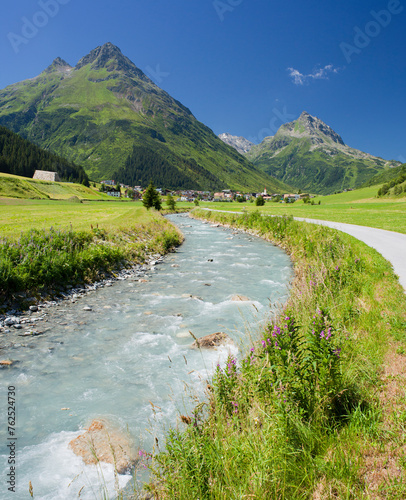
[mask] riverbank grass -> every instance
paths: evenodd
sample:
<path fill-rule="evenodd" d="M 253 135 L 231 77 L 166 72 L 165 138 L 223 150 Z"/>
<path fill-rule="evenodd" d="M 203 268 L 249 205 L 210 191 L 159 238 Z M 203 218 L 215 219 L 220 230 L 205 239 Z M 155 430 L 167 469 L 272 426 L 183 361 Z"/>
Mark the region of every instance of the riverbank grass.
<path fill-rule="evenodd" d="M 164 254 L 171 248 L 181 243 L 182 237 L 179 231 L 162 217 L 158 212 L 152 211 L 147 212 L 144 208 L 116 204 L 115 209 L 102 203 L 85 205 L 80 204 L 73 206 L 63 202 L 43 202 L 39 204 L 18 204 L 16 213 L 22 213 L 19 229 L 25 228 L 17 236 L 15 228 L 10 225 L 2 232 L 0 242 L 0 303 L 23 302 L 26 296 L 52 295 L 54 290 L 63 289 L 69 286 L 88 283 L 104 277 L 115 270 L 124 267 L 143 262 L 148 255 L 157 254 Z"/>
<path fill-rule="evenodd" d="M 165 452 L 154 455 L 152 469 L 156 480 L 148 486 L 159 499 L 271 499 L 321 499 L 406 498 L 406 486 L 404 482 L 406 441 L 402 425 L 393 423 L 393 407 L 406 416 L 406 408 L 403 393 L 382 398 L 382 367 L 392 354 L 405 352 L 406 334 L 405 296 L 390 266 L 377 252 L 351 237 L 328 228 L 295 222 L 291 217 L 263 217 L 257 212 L 240 216 L 195 210 L 195 216 L 246 230 L 279 244 L 291 254 L 297 272 L 289 301 L 274 321 L 261 332 L 258 340 L 239 360 L 229 356 L 226 366 L 219 366 L 207 389 L 207 401 L 197 407 L 191 415 L 182 416 L 180 425 L 168 434 Z M 392 458 L 397 474 L 387 479 L 381 467 L 375 476 L 378 461 Z"/>

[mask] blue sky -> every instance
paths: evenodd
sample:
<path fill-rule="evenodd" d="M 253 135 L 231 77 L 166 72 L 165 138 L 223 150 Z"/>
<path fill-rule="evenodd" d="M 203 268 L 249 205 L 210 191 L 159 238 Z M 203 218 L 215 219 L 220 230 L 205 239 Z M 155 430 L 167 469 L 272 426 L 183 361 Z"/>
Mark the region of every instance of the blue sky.
<path fill-rule="evenodd" d="M 406 127 L 405 122 L 406 100 L 406 0 L 323 0 L 287 0 L 283 2 L 271 0 L 120 0 L 115 2 L 104 0 L 16 0 L 3 5 L 0 23 L 0 88 L 38 74 L 59 55 L 72 65 L 95 47 L 109 41 L 114 44 L 162 88 L 191 109 L 194 115 L 217 134 L 224 132 L 240 135 L 257 142 L 267 135 L 273 135 L 282 123 L 297 118 L 303 110 L 320 118 L 340 134 L 348 145 L 387 159 L 400 159 L 406 162 Z"/>

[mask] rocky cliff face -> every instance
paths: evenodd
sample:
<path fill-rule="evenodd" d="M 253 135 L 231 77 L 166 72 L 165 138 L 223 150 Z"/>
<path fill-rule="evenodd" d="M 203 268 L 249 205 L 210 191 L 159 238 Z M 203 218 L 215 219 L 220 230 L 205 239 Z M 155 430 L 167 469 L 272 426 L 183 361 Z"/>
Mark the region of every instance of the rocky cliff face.
<path fill-rule="evenodd" d="M 254 144 L 243 137 L 234 136 L 228 133 L 221 133 L 218 137 L 225 143 L 231 146 L 237 150 L 240 154 L 244 154 L 250 151 L 251 148 Z"/>

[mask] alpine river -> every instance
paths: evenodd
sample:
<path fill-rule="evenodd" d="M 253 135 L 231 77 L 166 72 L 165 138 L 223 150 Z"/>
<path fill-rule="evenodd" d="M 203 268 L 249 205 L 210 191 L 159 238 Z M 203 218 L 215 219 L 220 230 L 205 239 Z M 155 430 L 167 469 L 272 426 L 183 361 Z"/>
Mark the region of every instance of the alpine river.
<path fill-rule="evenodd" d="M 185 238 L 183 245 L 149 270 L 145 282 L 131 278 L 90 293 L 73 303 L 68 299 L 46 310 L 46 333 L 37 337 L 20 338 L 20 343 L 1 350 L 1 359 L 17 360 L 11 367 L 0 367 L 0 456 L 0 499 L 30 499 L 29 484 L 31 480 L 35 500 L 114 498 L 117 486 L 112 465 L 86 465 L 68 446 L 69 442 L 83 432 L 93 419 L 104 419 L 123 431 L 130 433 L 137 449 L 151 451 L 156 435 L 161 440 L 165 429 L 178 423 L 179 413 L 188 414 L 194 405 L 191 394 L 202 395 L 206 380 L 211 376 L 218 362 L 224 363 L 230 351 L 235 355 L 249 347 L 276 304 L 282 304 L 287 300 L 289 283 L 293 276 L 291 261 L 281 249 L 248 234 L 210 225 L 183 215 L 171 215 L 169 219 L 183 231 Z M 17 411 L 15 472 L 17 485 L 15 494 L 8 490 L 10 445 L 7 421 L 7 392 L 9 386 L 15 386 Z M 203 351 L 189 349 L 193 341 L 189 331 L 198 337 L 221 331 L 226 333 L 234 340 L 235 346 Z M 130 474 L 118 476 L 120 488 L 132 479 Z M 232 301 L 234 295 L 246 296 L 249 300 Z"/>

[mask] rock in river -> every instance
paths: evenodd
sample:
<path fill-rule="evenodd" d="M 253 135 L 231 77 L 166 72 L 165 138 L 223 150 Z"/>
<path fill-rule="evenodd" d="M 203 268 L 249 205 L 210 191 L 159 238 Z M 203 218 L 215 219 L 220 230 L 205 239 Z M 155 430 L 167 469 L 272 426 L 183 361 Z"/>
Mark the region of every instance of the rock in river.
<path fill-rule="evenodd" d="M 106 422 L 99 420 L 94 420 L 85 432 L 70 442 L 69 446 L 75 454 L 81 457 L 86 464 L 96 464 L 100 461 L 106 463 L 113 464 L 119 474 L 123 474 L 135 464 L 136 460 L 136 455 L 130 441 L 129 437 L 107 426 Z"/>
<path fill-rule="evenodd" d="M 247 297 L 242 295 L 234 295 L 231 297 L 231 301 L 249 301 L 251 300 Z"/>
<path fill-rule="evenodd" d="M 1 360 L 0 362 L 0 366 L 11 366 L 16 362 L 12 360 L 7 359 L 9 360 Z"/>
<path fill-rule="evenodd" d="M 232 340 L 226 333 L 222 332 L 218 332 L 213 334 L 212 334 L 199 338 L 192 343 L 191 348 L 195 349 L 198 348 L 214 349 L 221 346 L 229 345 L 234 344 Z"/>

